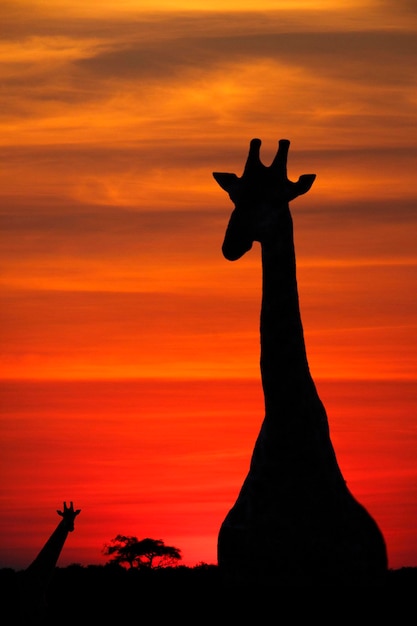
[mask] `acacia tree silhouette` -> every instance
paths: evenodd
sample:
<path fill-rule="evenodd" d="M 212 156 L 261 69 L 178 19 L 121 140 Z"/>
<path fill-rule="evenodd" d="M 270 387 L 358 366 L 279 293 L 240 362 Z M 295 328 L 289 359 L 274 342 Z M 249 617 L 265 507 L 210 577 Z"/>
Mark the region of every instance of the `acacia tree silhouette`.
<path fill-rule="evenodd" d="M 103 553 L 107 556 L 112 556 L 109 562 L 117 564 L 128 564 L 129 568 L 146 569 L 158 569 L 171 566 L 177 563 L 182 558 L 181 552 L 178 548 L 171 546 L 166 546 L 162 540 L 158 540 L 147 538 L 140 540 L 134 536 L 117 535 L 111 542 L 104 547 Z"/>

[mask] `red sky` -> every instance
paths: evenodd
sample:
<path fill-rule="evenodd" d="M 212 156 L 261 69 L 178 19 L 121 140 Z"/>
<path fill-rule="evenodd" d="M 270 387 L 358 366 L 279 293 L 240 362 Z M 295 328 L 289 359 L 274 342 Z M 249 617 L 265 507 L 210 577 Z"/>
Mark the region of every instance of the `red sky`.
<path fill-rule="evenodd" d="M 351 491 L 370 509 L 385 534 L 391 567 L 417 566 L 417 342 L 416 81 L 417 17 L 411 1 L 332 1 L 206 2 L 150 2 L 105 0 L 98 9 L 84 2 L 16 0 L 2 3 L 0 142 L 1 274 L 1 417 L 0 566 L 26 567 L 59 520 L 55 512 L 67 499 L 83 510 L 59 562 L 102 563 L 102 546 L 118 533 L 158 538 L 181 549 L 184 563 L 215 562 L 217 531 L 245 476 L 263 412 L 259 367 L 260 253 L 256 247 L 238 263 L 229 263 L 221 256 L 221 244 L 232 205 L 210 174 L 214 171 L 241 172 L 251 137 L 262 138 L 262 161 L 270 163 L 280 137 L 292 140 L 287 171 L 292 180 L 309 171 L 318 174 L 311 192 L 292 203 L 301 309 L 311 370 L 327 409 L 335 451 Z"/>

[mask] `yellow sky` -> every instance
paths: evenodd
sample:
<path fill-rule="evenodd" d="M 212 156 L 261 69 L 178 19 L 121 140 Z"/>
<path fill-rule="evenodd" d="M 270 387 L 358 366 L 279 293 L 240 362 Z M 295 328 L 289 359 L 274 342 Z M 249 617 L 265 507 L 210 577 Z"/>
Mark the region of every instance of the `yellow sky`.
<path fill-rule="evenodd" d="M 313 10 L 318 11 L 335 9 L 335 0 L 262 0 L 262 2 L 255 2 L 255 0 L 230 0 L 226 2 L 219 0 L 204 0 L 199 2 L 198 6 L 191 0 L 98 0 L 91 0 L 86 2 L 81 0 L 74 0 L 70 3 L 66 0 L 56 0 L 52 2 L 44 2 L 40 0 L 17 0 L 14 4 L 23 6 L 28 5 L 49 13 L 62 12 L 86 16 L 91 14 L 95 17 L 99 14 L 132 12 L 136 13 L 146 11 L 191 11 L 195 12 L 208 11 L 228 11 L 239 12 L 259 10 L 266 11 L 284 10 L 299 11 Z M 340 10 L 360 8 L 365 9 L 381 4 L 373 0 L 339 0 L 336 8 Z"/>

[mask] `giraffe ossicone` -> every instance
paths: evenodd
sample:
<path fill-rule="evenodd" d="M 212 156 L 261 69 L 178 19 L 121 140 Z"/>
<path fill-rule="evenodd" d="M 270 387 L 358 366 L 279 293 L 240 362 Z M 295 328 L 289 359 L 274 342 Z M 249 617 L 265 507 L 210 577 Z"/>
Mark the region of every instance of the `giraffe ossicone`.
<path fill-rule="evenodd" d="M 213 172 L 214 179 L 228 194 L 234 205 L 225 233 L 222 250 L 226 259 L 234 261 L 250 250 L 255 241 L 260 243 L 262 267 L 262 297 L 260 317 L 260 366 L 265 408 L 264 418 L 253 451 L 248 472 L 235 502 L 222 522 L 218 537 L 218 563 L 223 584 L 230 587 L 276 587 L 283 584 L 309 584 L 372 583 L 383 579 L 387 569 L 387 552 L 384 538 L 375 520 L 350 492 L 338 464 L 331 440 L 326 410 L 319 396 L 309 369 L 299 303 L 292 218 L 288 204 L 310 189 L 316 177 L 313 173 L 302 175 L 295 183 L 287 178 L 287 159 L 290 142 L 286 139 L 280 139 L 277 153 L 270 166 L 264 166 L 259 157 L 261 141 L 253 138 L 242 176 L 230 173 Z"/>

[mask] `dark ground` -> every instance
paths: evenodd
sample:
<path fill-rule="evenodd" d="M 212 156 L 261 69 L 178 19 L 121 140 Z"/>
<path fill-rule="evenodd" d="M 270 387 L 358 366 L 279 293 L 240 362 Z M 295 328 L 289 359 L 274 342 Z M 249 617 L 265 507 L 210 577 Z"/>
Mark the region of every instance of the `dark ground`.
<path fill-rule="evenodd" d="M 140 624 L 147 620 L 154 624 L 165 624 L 170 622 L 234 624 L 265 621 L 282 624 L 299 624 L 313 620 L 337 626 L 354 622 L 354 626 L 388 621 L 395 625 L 415 623 L 417 616 L 417 567 L 388 570 L 385 581 L 374 585 L 337 587 L 283 587 L 269 591 L 261 590 L 227 591 L 222 587 L 217 566 L 203 564 L 194 568 L 178 567 L 148 572 L 130 571 L 114 566 L 83 566 L 75 565 L 56 569 L 48 589 L 47 604 L 43 619 L 36 624 L 47 626 L 54 624 L 80 626 L 98 626 L 106 624 Z M 22 573 L 3 568 L 0 572 L 0 586 L 3 599 L 2 603 L 10 617 L 3 624 L 13 626 L 23 624 L 17 618 L 20 600 L 17 591 Z"/>

